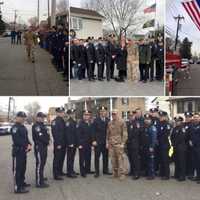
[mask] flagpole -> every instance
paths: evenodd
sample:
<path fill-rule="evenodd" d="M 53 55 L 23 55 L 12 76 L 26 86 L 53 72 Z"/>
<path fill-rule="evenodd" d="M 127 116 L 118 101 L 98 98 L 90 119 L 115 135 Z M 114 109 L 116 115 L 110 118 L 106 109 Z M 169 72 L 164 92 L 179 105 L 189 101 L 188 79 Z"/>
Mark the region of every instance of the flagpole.
<path fill-rule="evenodd" d="M 155 25 L 154 23 L 155 33 L 156 31 L 157 21 L 156 17 L 157 19 L 157 1 L 155 0 L 155 6 L 156 4 L 155 13 Z"/>

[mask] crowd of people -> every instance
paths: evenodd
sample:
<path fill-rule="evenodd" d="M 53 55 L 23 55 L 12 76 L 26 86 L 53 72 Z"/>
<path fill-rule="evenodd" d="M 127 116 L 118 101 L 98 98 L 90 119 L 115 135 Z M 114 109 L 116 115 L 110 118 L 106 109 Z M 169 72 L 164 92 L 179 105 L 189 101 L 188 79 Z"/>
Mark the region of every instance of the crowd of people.
<path fill-rule="evenodd" d="M 121 37 L 120 42 L 119 42 L 115 35 L 112 34 L 105 38 L 100 37 L 96 40 L 92 37 L 88 37 L 86 40 L 77 38 L 71 29 L 70 36 L 71 34 L 70 45 L 70 75 L 71 79 L 76 79 L 81 80 L 86 78 L 90 81 L 96 81 L 94 80 L 102 81 L 106 78 L 107 82 L 114 78 L 118 82 L 123 82 L 127 79 L 131 81 L 140 81 L 145 83 L 149 80 L 150 81 L 158 80 L 159 81 L 163 80 L 164 74 L 164 47 L 163 38 L 161 34 L 156 37 L 142 38 L 138 41 Z M 117 70 L 118 72 L 118 76 L 115 76 Z"/>
<path fill-rule="evenodd" d="M 24 33 L 20 30 L 12 30 L 11 33 L 11 44 L 18 44 L 16 45 L 20 44 L 21 46 L 22 42 L 22 33 Z"/>
<path fill-rule="evenodd" d="M 102 171 L 104 175 L 110 175 L 121 180 L 125 179 L 126 175 L 131 176 L 135 181 L 141 177 L 145 177 L 150 180 L 160 177 L 162 181 L 171 179 L 172 171 L 170 165 L 173 161 L 175 165 L 174 178 L 178 181 L 185 181 L 187 178 L 200 184 L 200 117 L 199 113 L 185 113 L 185 119 L 180 116 L 175 117 L 171 122 L 167 112 L 154 108 L 150 109 L 148 113 L 143 114 L 140 108 L 129 112 L 128 121 L 121 120 L 119 110 L 112 110 L 109 117 L 108 112 L 106 107 L 100 106 L 97 116 L 92 115 L 92 111 L 84 110 L 82 119 L 76 120 L 76 110 L 66 110 L 62 107 L 56 109 L 57 117 L 51 122 L 51 131 L 53 139 L 53 178 L 57 181 L 62 181 L 64 176 L 71 178 L 77 178 L 78 174 L 74 169 L 74 164 L 77 150 L 79 153 L 79 158 L 80 176 L 86 178 L 88 174 L 94 174 L 95 179 L 100 176 L 100 159 L 102 154 L 103 167 Z M 28 137 L 28 132 L 24 124 L 27 115 L 23 112 L 17 112 L 16 121 L 11 130 L 13 143 L 13 169 L 15 184 L 15 193 L 27 193 L 29 184 L 25 182 L 26 161 L 27 153 L 32 150 L 32 145 Z M 47 180 L 44 176 L 44 171 L 47 158 L 48 145 L 50 144 L 50 135 L 44 121 L 46 115 L 40 111 L 36 117 L 36 121 L 32 127 L 32 137 L 34 144 L 34 150 L 36 161 L 36 187 L 43 188 L 49 187 Z M 91 170 L 92 154 L 94 149 L 94 171 Z M 129 174 L 127 168 L 125 156 L 126 154 L 129 162 Z M 109 158 L 111 159 L 112 169 L 112 174 L 109 170 Z M 66 174 L 64 169 L 65 157 L 66 159 Z"/>

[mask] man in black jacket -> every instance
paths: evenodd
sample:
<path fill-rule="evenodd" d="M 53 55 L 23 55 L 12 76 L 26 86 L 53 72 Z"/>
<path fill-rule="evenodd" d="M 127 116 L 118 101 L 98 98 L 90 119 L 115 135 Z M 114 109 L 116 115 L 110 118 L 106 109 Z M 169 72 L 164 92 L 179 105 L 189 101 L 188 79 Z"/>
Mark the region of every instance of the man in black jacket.
<path fill-rule="evenodd" d="M 77 177 L 75 172 L 74 171 L 74 163 L 76 151 L 77 145 L 76 125 L 77 124 L 74 118 L 74 116 L 75 110 L 72 109 L 67 111 L 68 118 L 66 122 L 66 130 L 67 148 L 67 177 L 71 178 L 75 178 Z"/>
<path fill-rule="evenodd" d="M 95 175 L 94 175 L 96 178 L 99 177 L 99 162 L 101 154 L 102 154 L 103 162 L 103 174 L 107 174 L 108 175 L 110 174 L 108 170 L 108 149 L 106 145 L 106 142 L 107 128 L 109 120 L 107 117 L 107 108 L 103 106 L 99 108 L 99 117 L 98 117 L 94 120 L 93 125 L 92 143 L 95 149 Z"/>
<path fill-rule="evenodd" d="M 64 119 L 63 119 L 65 115 L 65 109 L 61 107 L 62 108 L 56 108 L 57 117 L 52 121 L 52 126 L 51 124 L 52 130 L 52 134 L 54 142 L 54 150 L 53 169 L 53 175 L 55 180 L 64 180 L 59 176 L 67 175 L 63 173 L 63 166 L 65 158 L 66 150 L 66 141 L 65 134 L 66 128 Z"/>
<path fill-rule="evenodd" d="M 36 161 L 36 187 L 41 188 L 46 188 L 50 186 L 46 183 L 45 184 L 44 173 L 44 168 L 46 163 L 48 147 L 50 139 L 46 125 L 44 124 L 44 120 L 46 117 L 45 113 L 39 112 L 36 117 L 36 122 L 33 124 L 32 129 L 32 138 L 34 142 L 34 150 Z"/>
<path fill-rule="evenodd" d="M 16 121 L 11 130 L 13 145 L 12 144 L 13 168 L 13 172 L 15 181 L 14 186 L 14 192 L 17 193 L 26 193 L 29 191 L 24 188 L 30 186 L 30 184 L 25 183 L 25 176 L 26 168 L 27 154 L 31 149 L 31 144 L 28 137 L 28 133 L 27 129 L 24 125 L 26 114 L 23 112 L 18 112 L 16 116 Z"/>

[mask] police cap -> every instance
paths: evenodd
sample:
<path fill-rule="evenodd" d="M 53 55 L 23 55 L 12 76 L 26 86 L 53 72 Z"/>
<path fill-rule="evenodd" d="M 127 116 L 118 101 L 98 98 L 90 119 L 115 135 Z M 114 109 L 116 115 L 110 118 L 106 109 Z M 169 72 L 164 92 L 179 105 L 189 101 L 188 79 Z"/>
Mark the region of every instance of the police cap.
<path fill-rule="evenodd" d="M 36 117 L 40 117 L 43 118 L 48 117 L 42 112 L 38 112 L 36 116 Z"/>
<path fill-rule="evenodd" d="M 16 117 L 20 117 L 25 118 L 27 117 L 26 113 L 22 111 L 19 111 L 16 116 Z"/>

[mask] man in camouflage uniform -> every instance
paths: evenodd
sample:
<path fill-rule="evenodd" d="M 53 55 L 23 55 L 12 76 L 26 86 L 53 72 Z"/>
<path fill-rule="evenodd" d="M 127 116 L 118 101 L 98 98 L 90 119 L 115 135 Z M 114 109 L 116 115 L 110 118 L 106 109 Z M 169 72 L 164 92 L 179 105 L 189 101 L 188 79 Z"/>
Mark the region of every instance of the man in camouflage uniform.
<path fill-rule="evenodd" d="M 35 61 L 35 51 L 34 49 L 37 44 L 37 37 L 34 32 L 33 33 L 31 26 L 28 31 L 24 34 L 24 41 L 25 39 L 24 45 L 25 43 L 28 59 L 29 60 L 33 61 L 31 62 L 34 63 Z"/>
<path fill-rule="evenodd" d="M 127 131 L 126 124 L 118 118 L 118 112 L 117 110 L 113 110 L 112 113 L 112 121 L 109 122 L 107 130 L 107 145 L 109 149 L 111 157 L 112 166 L 113 172 L 113 177 L 119 177 L 121 181 L 122 180 L 125 178 L 125 174 L 124 157 L 123 159 L 124 153 L 124 146 L 127 140 Z"/>

